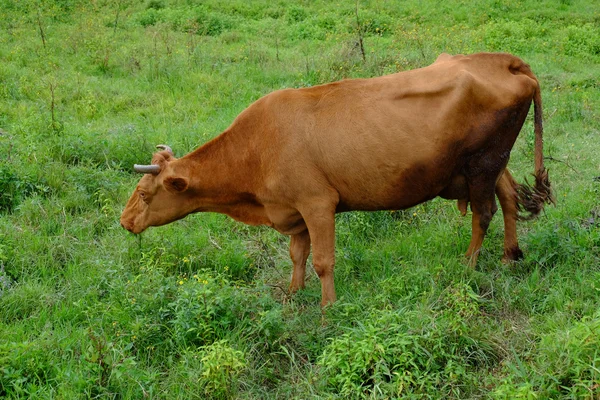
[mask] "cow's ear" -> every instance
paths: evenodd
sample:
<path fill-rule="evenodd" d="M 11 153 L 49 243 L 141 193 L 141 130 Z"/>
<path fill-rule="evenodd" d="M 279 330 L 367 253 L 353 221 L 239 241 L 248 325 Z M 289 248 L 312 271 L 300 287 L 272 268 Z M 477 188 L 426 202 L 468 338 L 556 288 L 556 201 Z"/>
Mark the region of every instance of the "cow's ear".
<path fill-rule="evenodd" d="M 185 191 L 188 187 L 188 181 L 186 178 L 178 177 L 168 177 L 164 179 L 164 185 L 167 190 L 174 193 L 180 193 Z"/>

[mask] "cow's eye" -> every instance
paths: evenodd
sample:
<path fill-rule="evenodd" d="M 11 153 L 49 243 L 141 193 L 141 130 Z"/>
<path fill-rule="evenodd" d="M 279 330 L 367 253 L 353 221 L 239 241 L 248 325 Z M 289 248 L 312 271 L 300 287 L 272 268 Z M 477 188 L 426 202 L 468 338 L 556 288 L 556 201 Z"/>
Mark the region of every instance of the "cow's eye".
<path fill-rule="evenodd" d="M 139 191 L 138 194 L 141 200 L 144 200 L 142 201 L 147 202 L 147 196 L 145 192 L 141 191 Z"/>

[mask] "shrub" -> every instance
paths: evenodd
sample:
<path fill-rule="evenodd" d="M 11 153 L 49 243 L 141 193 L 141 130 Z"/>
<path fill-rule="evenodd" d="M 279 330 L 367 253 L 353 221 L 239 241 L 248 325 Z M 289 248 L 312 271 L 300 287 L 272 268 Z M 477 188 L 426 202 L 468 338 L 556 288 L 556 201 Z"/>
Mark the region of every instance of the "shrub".
<path fill-rule="evenodd" d="M 190 8 L 148 8 L 137 15 L 137 20 L 140 25 L 146 27 L 162 23 L 167 24 L 175 30 L 195 33 L 199 35 L 212 36 L 217 36 L 230 29 L 234 26 L 234 17 L 221 13 L 209 10 L 205 7 L 201 6 Z"/>
<path fill-rule="evenodd" d="M 272 299 L 264 298 L 259 294 L 246 288 L 233 286 L 224 276 L 213 276 L 208 272 L 199 272 L 189 279 L 181 277 L 178 281 L 179 289 L 175 300 L 168 305 L 170 317 L 169 323 L 172 327 L 175 342 L 184 347 L 191 346 L 205 346 L 229 336 L 234 332 L 245 335 L 251 335 L 262 337 L 261 341 L 276 342 L 278 335 L 282 334 L 281 323 L 281 314 L 274 309 L 275 303 Z"/>
<path fill-rule="evenodd" d="M 165 5 L 163 1 L 161 0 L 151 0 L 147 2 L 146 9 L 154 9 L 159 10 L 165 8 Z"/>
<path fill-rule="evenodd" d="M 205 394 L 217 398 L 230 398 L 235 389 L 235 379 L 245 367 L 246 363 L 244 353 L 231 347 L 226 340 L 220 340 L 202 348 L 204 354 L 201 359 L 202 363 L 201 384 L 204 385 Z"/>
<path fill-rule="evenodd" d="M 290 7 L 287 12 L 287 19 L 289 23 L 297 23 L 305 20 L 308 16 L 308 15 L 307 11 L 303 8 L 299 6 L 294 6 L 296 7 Z"/>
<path fill-rule="evenodd" d="M 233 24 L 232 18 L 224 14 L 209 12 L 200 8 L 195 11 L 196 16 L 194 20 L 197 26 L 196 33 L 200 35 L 213 36 L 218 36 L 223 32 L 232 28 Z"/>
<path fill-rule="evenodd" d="M 565 53 L 574 56 L 584 56 L 582 57 L 596 56 L 600 55 L 600 35 L 596 27 L 591 24 L 584 24 L 580 26 L 570 25 L 565 29 L 566 33 L 563 37 L 563 44 Z"/>
<path fill-rule="evenodd" d="M 160 20 L 159 13 L 156 8 L 149 8 L 146 10 L 138 16 L 138 20 L 139 24 L 145 27 L 149 26 L 154 25 Z"/>
<path fill-rule="evenodd" d="M 464 397 L 476 383 L 478 369 L 495 363 L 497 359 L 494 346 L 489 339 L 478 333 L 475 328 L 479 314 L 476 295 L 464 284 L 449 289 L 441 304 L 443 309 L 434 314 L 404 313 L 393 311 L 382 311 L 369 318 L 368 322 L 332 340 L 319 357 L 318 363 L 322 368 L 328 385 L 343 396 L 368 398 L 378 392 L 399 396 Z"/>

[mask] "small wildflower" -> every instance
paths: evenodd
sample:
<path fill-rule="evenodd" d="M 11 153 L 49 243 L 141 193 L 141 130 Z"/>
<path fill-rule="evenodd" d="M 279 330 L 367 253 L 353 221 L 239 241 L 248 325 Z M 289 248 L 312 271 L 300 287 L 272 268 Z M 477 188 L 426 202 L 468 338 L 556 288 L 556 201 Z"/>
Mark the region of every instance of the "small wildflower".
<path fill-rule="evenodd" d="M 178 283 L 180 284 L 178 285 L 183 285 L 184 281 L 182 280 L 181 279 Z"/>

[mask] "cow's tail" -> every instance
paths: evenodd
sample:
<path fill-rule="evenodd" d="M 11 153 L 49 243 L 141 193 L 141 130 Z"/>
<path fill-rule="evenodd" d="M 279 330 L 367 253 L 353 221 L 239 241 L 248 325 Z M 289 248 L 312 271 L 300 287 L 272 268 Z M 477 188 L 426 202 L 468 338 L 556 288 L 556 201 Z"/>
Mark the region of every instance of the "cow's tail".
<path fill-rule="evenodd" d="M 538 216 L 543 209 L 545 204 L 555 204 L 555 201 L 548 176 L 548 171 L 544 168 L 543 145 L 542 103 L 540 86 L 538 84 L 533 97 L 534 109 L 534 121 L 535 143 L 534 155 L 535 157 L 535 170 L 534 174 L 535 182 L 533 186 L 527 182 L 517 186 L 518 200 L 518 204 L 521 211 L 520 219 L 532 219 Z M 528 75 L 537 81 L 532 72 L 527 68 Z"/>

